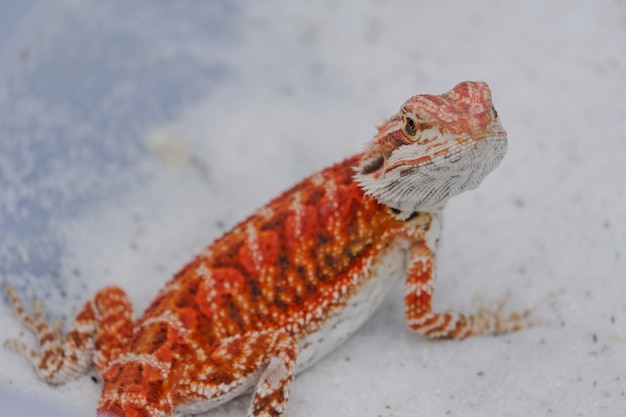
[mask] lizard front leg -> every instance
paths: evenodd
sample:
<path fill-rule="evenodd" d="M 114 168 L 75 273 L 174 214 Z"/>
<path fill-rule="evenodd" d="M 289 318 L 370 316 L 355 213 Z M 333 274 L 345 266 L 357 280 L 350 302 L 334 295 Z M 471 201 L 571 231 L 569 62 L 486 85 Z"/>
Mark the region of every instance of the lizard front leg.
<path fill-rule="evenodd" d="M 22 341 L 14 339 L 6 341 L 7 346 L 25 355 L 32 363 L 39 377 L 50 384 L 62 384 L 82 376 L 93 363 L 101 374 L 106 369 L 111 360 L 117 356 L 127 344 L 133 330 L 132 307 L 124 292 L 116 287 L 106 288 L 98 292 L 92 300 L 88 302 L 78 314 L 67 336 L 63 338 L 60 320 L 51 326 L 45 319 L 40 300 L 35 300 L 32 314 L 27 313 L 14 288 L 7 284 L 4 289 L 15 313 L 22 323 L 37 336 L 39 347 L 39 354 L 28 348 Z"/>
<path fill-rule="evenodd" d="M 405 315 L 408 327 L 415 333 L 431 338 L 443 338 L 460 339 L 474 335 L 495 334 L 519 330 L 530 325 L 525 319 L 529 311 L 506 313 L 501 312 L 505 302 L 504 296 L 492 309 L 485 309 L 480 306 L 474 314 L 470 315 L 453 312 L 444 312 L 440 313 L 432 311 L 432 297 L 433 291 L 435 259 L 434 252 L 424 243 L 417 243 L 410 249 L 405 290 Z"/>

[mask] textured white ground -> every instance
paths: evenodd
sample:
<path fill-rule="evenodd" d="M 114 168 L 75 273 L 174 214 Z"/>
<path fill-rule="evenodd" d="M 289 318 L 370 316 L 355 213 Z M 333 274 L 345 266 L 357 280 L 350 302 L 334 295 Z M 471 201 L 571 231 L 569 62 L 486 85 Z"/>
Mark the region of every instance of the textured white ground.
<path fill-rule="evenodd" d="M 491 85 L 495 105 L 509 136 L 509 151 L 501 166 L 478 189 L 455 199 L 448 205 L 435 299 L 436 308 L 469 311 L 477 294 L 489 302 L 509 293 L 509 309 L 533 308 L 532 318 L 542 324 L 514 334 L 455 342 L 428 341 L 409 333 L 404 326 L 401 288 L 397 288 L 359 332 L 342 347 L 295 380 L 286 416 L 626 416 L 626 4 L 614 1 L 483 2 L 372 1 L 310 2 L 269 1 L 241 3 L 229 24 L 234 33 L 222 47 L 205 50 L 201 45 L 179 45 L 163 37 L 163 61 L 175 48 L 193 48 L 199 62 L 221 61 L 236 74 L 181 104 L 173 117 L 150 120 L 141 131 L 142 149 L 127 172 L 112 173 L 126 188 L 109 199 L 105 190 L 78 215 L 54 217 L 51 230 L 62 243 L 54 273 L 69 297 L 63 300 L 56 286 L 42 292 L 48 281 L 17 272 L 0 276 L 0 282 L 14 282 L 23 293 L 47 293 L 48 311 L 71 316 L 97 288 L 113 283 L 124 287 L 140 312 L 160 286 L 198 250 L 247 214 L 302 177 L 358 151 L 375 134 L 374 126 L 397 111 L 404 99 L 418 93 L 441 93 L 463 80 L 485 80 Z M 93 415 L 101 386 L 87 376 L 61 387 L 49 387 L 37 379 L 26 361 L 0 347 L 0 395 L 11 414 L 23 414 L 26 406 L 12 392 L 65 407 L 79 415 Z M 4 299 L 0 306 L 0 339 L 23 336 Z M 87 14 L 90 6 L 80 2 L 58 2 L 57 22 L 44 19 L 39 25 L 61 31 L 64 13 L 75 7 Z M 249 398 L 244 397 L 212 412 L 211 416 L 244 416 Z M 70 164 L 60 182 L 86 174 Z M 128 109 L 103 106 L 100 110 L 120 119 Z M 181 18 L 180 31 L 194 31 L 193 27 Z M 103 18 L 116 18 L 113 5 Z M 124 29 L 131 39 L 134 32 L 131 24 Z M 108 141 L 93 131 L 94 140 Z M 103 47 L 102 60 L 111 59 Z"/>

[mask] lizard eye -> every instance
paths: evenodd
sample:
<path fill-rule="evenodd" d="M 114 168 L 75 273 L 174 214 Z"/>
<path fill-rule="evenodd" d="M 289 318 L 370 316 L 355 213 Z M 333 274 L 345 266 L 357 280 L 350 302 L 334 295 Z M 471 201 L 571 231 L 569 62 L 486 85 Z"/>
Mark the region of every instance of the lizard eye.
<path fill-rule="evenodd" d="M 410 140 L 415 141 L 419 139 L 421 132 L 421 125 L 418 121 L 416 116 L 412 113 L 408 112 L 403 114 L 404 122 L 404 130 L 405 134 Z"/>

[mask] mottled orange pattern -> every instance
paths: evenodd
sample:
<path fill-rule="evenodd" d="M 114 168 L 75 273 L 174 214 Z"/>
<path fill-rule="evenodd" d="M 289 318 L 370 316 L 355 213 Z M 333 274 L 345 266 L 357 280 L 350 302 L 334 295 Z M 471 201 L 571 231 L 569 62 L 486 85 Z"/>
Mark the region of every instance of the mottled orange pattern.
<path fill-rule="evenodd" d="M 98 416 L 164 416 L 199 413 L 247 392 L 254 392 L 248 416 L 282 416 L 295 373 L 316 361 L 347 338 L 379 304 L 389 287 L 398 279 L 406 278 L 406 317 L 409 328 L 424 336 L 456 338 L 515 330 L 524 326 L 523 313 L 501 314 L 499 308 L 470 315 L 432 312 L 434 256 L 439 236 L 441 210 L 447 199 L 467 188 L 475 187 L 505 153 L 506 138 L 492 105 L 488 87 L 483 83 L 465 82 L 442 96 L 423 95 L 407 100 L 398 114 L 387 121 L 364 154 L 355 155 L 298 183 L 222 236 L 192 260 L 161 290 L 140 320 L 133 322 L 131 306 L 122 290 L 113 286 L 102 290 L 83 308 L 65 339 L 57 326 L 48 325 L 37 302 L 33 314 L 26 314 L 13 287 L 5 287 L 18 318 L 39 336 L 41 352 L 37 354 L 15 339 L 9 344 L 29 357 L 41 378 L 56 385 L 82 375 L 93 362 L 105 382 L 98 410 Z M 427 178 L 438 175 L 431 187 Z"/>

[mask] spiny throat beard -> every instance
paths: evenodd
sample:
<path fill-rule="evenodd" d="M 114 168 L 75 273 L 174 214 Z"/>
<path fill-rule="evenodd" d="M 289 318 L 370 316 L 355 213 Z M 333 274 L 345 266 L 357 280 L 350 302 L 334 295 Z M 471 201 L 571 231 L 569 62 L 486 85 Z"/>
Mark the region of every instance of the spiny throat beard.
<path fill-rule="evenodd" d="M 381 203 L 403 212 L 430 211 L 441 209 L 450 198 L 463 192 L 477 187 L 482 181 L 499 163 L 506 151 L 507 143 L 505 137 L 492 137 L 478 140 L 473 140 L 435 157 L 416 158 L 415 152 L 411 152 L 411 145 L 400 147 L 387 158 L 381 153 L 372 148 L 364 154 L 360 164 L 356 169 L 355 179 L 367 195 L 373 196 Z M 409 163 L 403 165 L 401 161 L 415 161 L 420 160 L 417 164 Z M 389 170 L 387 166 L 394 166 Z"/>

